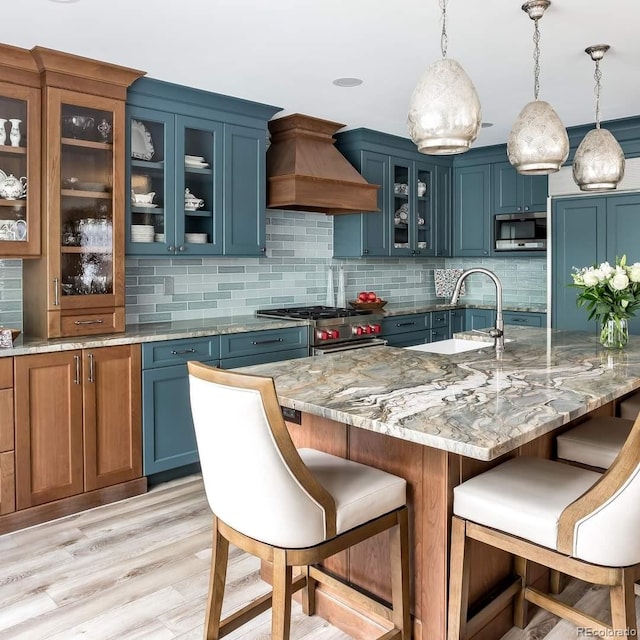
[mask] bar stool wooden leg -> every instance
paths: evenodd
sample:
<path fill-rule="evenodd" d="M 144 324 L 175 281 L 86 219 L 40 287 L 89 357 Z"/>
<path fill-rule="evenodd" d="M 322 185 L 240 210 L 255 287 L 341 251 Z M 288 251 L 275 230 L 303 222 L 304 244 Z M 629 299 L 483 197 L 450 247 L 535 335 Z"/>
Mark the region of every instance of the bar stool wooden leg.
<path fill-rule="evenodd" d="M 228 542 L 220 533 L 218 527 L 218 520 L 214 515 L 213 522 L 213 536 L 211 566 L 209 596 L 208 600 L 205 624 L 206 640 L 218 640 L 219 636 L 221 613 L 225 587 L 227 565 L 228 561 Z"/>
<path fill-rule="evenodd" d="M 301 567 L 301 573 L 306 576 L 306 584 L 302 592 L 302 607 L 303 611 L 306 615 L 311 616 L 315 614 L 315 594 L 317 583 L 317 581 L 310 575 L 309 566 Z"/>
<path fill-rule="evenodd" d="M 514 599 L 514 625 L 520 628 L 524 628 L 527 624 L 528 612 L 528 603 L 525 598 L 525 590 L 528 585 L 529 577 L 529 561 L 525 558 L 517 556 L 514 559 L 514 568 L 516 575 L 520 576 L 521 580 L 521 586 L 520 590 Z"/>
<path fill-rule="evenodd" d="M 637 627 L 635 608 L 634 577 L 632 570 L 625 568 L 621 570 L 621 584 L 613 586 L 612 585 L 610 595 L 613 633 L 617 632 L 622 637 L 629 630 L 636 631 Z"/>
<path fill-rule="evenodd" d="M 458 640 L 465 637 L 465 630 L 467 621 L 470 563 L 466 533 L 466 522 L 460 518 L 454 517 L 452 521 L 451 548 L 450 579 L 449 605 L 448 614 L 448 640 Z"/>
<path fill-rule="evenodd" d="M 398 525 L 389 530 L 392 591 L 392 603 L 393 611 L 392 620 L 395 627 L 402 630 L 401 640 L 408 640 L 411 636 L 410 599 L 409 570 L 409 547 L 408 524 L 408 511 L 404 509 L 398 513 Z"/>
<path fill-rule="evenodd" d="M 273 567 L 272 617 L 272 640 L 289 640 L 291 612 L 292 584 L 292 567 L 287 565 L 286 550 L 274 548 Z"/>
<path fill-rule="evenodd" d="M 550 573 L 550 593 L 558 595 L 564 588 L 564 575 L 559 571 L 551 568 Z"/>

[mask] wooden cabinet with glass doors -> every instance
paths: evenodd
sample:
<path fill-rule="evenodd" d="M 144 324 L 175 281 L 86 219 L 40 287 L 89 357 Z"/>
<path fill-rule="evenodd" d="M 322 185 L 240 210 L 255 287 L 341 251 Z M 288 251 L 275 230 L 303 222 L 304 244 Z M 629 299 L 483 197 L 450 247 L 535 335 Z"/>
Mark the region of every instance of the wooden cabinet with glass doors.
<path fill-rule="evenodd" d="M 128 85 L 141 74 L 136 71 L 38 48 L 32 50 L 43 76 L 44 173 L 46 180 L 44 186 L 43 259 L 24 266 L 25 333 L 46 337 L 67 337 L 124 331 L 124 181 L 125 159 L 124 102 Z"/>
<path fill-rule="evenodd" d="M 27 50 L 0 44 L 0 257 L 27 257 L 40 255 L 40 101 L 39 75 L 35 62 Z"/>

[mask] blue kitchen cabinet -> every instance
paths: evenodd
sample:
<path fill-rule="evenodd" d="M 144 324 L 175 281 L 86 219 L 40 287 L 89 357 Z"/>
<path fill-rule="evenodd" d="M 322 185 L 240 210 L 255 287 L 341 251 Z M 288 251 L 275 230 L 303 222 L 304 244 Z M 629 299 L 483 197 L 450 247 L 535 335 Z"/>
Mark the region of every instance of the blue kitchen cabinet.
<path fill-rule="evenodd" d="M 220 335 L 220 367 L 227 369 L 309 356 L 309 326 L 303 325 L 297 327 L 240 333 L 226 334 Z"/>
<path fill-rule="evenodd" d="M 381 337 L 386 340 L 389 346 L 400 347 L 412 346 L 446 339 L 450 337 L 449 315 L 447 311 L 409 314 L 385 317 L 382 322 L 382 332 Z"/>
<path fill-rule="evenodd" d="M 491 309 L 480 309 L 470 308 L 465 310 L 465 331 L 478 330 L 482 330 L 495 327 L 495 310 Z"/>
<path fill-rule="evenodd" d="M 548 179 L 546 175 L 537 176 L 519 174 L 509 162 L 493 163 L 493 202 L 492 213 L 509 214 L 524 212 L 538 212 L 547 210 Z"/>
<path fill-rule="evenodd" d="M 487 257 L 491 255 L 492 230 L 491 193 L 491 164 L 486 164 L 454 167 L 453 221 L 454 239 L 452 252 L 454 256 L 463 257 Z"/>
<path fill-rule="evenodd" d="M 512 325 L 532 327 L 546 327 L 546 313 L 534 312 L 525 312 L 503 311 L 503 320 L 505 325 Z"/>
<path fill-rule="evenodd" d="M 576 304 L 578 290 L 569 286 L 572 282 L 571 274 L 574 266 L 579 268 L 599 264 L 604 261 L 614 264 L 616 258 L 626 254 L 628 263 L 640 261 L 640 252 L 638 241 L 640 234 L 640 193 L 631 193 L 592 197 L 573 197 L 554 200 L 553 215 L 552 318 L 552 326 L 556 328 L 580 330 L 597 330 L 596 322 L 587 320 L 587 311 Z M 630 333 L 640 334 L 640 317 L 629 320 Z"/>
<path fill-rule="evenodd" d="M 425 161 L 408 139 L 365 129 L 356 129 L 336 135 L 337 147 L 369 183 L 380 185 L 377 204 L 381 212 L 343 215 L 334 217 L 334 257 L 375 257 L 398 256 L 421 257 L 450 255 L 451 238 L 451 160 Z"/>
<path fill-rule="evenodd" d="M 465 331 L 465 316 L 466 314 L 464 309 L 454 309 L 449 312 L 449 322 L 451 334 L 459 333 Z"/>
<path fill-rule="evenodd" d="M 127 142 L 127 192 L 156 192 L 152 206 L 133 205 L 129 199 L 127 208 L 126 249 L 128 255 L 199 256 L 208 255 L 258 256 L 265 254 L 266 211 L 266 124 L 277 108 L 146 78 L 142 78 L 130 87 L 127 97 L 127 116 L 130 124 Z M 186 197 L 186 188 L 195 202 L 190 206 Z"/>
<path fill-rule="evenodd" d="M 451 338 L 450 317 L 450 312 L 445 310 L 441 311 L 437 311 L 431 312 L 431 330 L 429 342 L 434 342 Z"/>
<path fill-rule="evenodd" d="M 197 463 L 199 459 L 190 408 L 188 377 L 186 361 L 195 360 L 216 366 L 219 364 L 219 340 L 217 336 L 144 343 L 142 347 L 142 414 L 143 436 L 143 474 L 148 476 Z"/>
<path fill-rule="evenodd" d="M 377 196 L 377 206 L 380 211 L 334 216 L 334 239 L 333 248 L 334 256 L 346 257 L 351 256 L 381 257 L 389 255 L 389 230 L 386 222 L 390 188 L 389 171 L 390 159 L 388 155 L 372 152 L 349 146 L 345 148 L 343 152 L 346 157 L 369 183 L 379 185 Z"/>

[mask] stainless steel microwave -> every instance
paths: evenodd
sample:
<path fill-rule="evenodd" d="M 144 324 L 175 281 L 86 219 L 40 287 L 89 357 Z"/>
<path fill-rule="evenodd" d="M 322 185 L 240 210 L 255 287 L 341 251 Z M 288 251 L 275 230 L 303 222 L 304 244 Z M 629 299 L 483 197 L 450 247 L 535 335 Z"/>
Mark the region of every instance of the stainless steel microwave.
<path fill-rule="evenodd" d="M 505 214 L 495 214 L 494 219 L 494 251 L 516 251 L 521 250 L 526 251 L 547 250 L 547 212 L 527 212 L 529 213 Z"/>

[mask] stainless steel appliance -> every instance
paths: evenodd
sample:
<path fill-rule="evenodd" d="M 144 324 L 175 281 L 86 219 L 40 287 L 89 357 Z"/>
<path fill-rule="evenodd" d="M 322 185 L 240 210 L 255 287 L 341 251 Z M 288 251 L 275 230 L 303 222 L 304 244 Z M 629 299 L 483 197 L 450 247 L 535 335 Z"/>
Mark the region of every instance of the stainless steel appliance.
<path fill-rule="evenodd" d="M 321 306 L 310 306 L 259 310 L 255 314 L 262 317 L 294 319 L 312 321 L 309 330 L 310 355 L 317 355 L 386 344 L 386 341 L 378 337 L 381 333 L 383 316 L 370 310 L 360 310 Z"/>
<path fill-rule="evenodd" d="M 522 250 L 527 251 L 546 250 L 547 244 L 547 212 L 528 212 L 512 214 L 495 214 L 494 219 L 494 251 L 511 251 Z"/>

